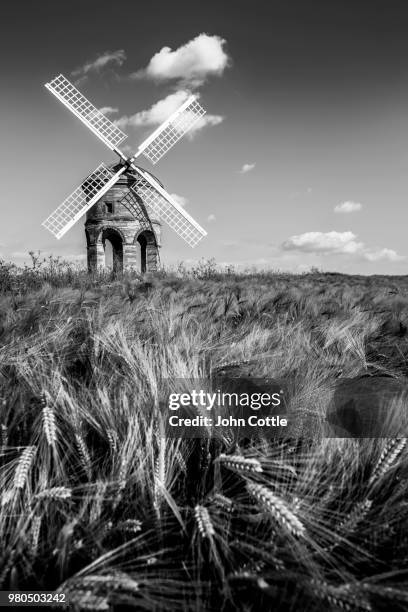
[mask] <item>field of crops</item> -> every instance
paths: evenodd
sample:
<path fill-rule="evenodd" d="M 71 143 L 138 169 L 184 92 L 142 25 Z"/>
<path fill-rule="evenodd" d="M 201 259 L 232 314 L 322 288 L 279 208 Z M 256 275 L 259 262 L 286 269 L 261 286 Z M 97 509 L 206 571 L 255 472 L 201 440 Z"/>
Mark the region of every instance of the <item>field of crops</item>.
<path fill-rule="evenodd" d="M 294 276 L 276 273 L 218 272 L 210 261 L 189 272 L 162 273 L 153 278 L 94 278 L 52 262 L 19 272 L 3 263 L 0 269 L 0 415 L 1 433 L 0 482 L 0 589 L 61 589 L 79 609 L 194 610 L 408 610 L 408 445 L 404 434 L 408 408 L 402 394 L 395 394 L 386 409 L 394 426 L 392 438 L 384 421 L 373 437 L 323 437 L 318 429 L 311 436 L 294 432 L 287 440 L 247 440 L 240 445 L 227 437 L 215 441 L 166 439 L 162 435 L 160 405 L 172 378 L 204 378 L 220 366 L 250 369 L 253 376 L 272 376 L 285 381 L 290 391 L 290 408 L 300 419 L 325 415 L 336 381 L 361 381 L 363 392 L 356 410 L 370 411 L 370 385 L 397 385 L 403 390 L 408 378 L 408 277 L 353 277 L 315 272 Z"/>

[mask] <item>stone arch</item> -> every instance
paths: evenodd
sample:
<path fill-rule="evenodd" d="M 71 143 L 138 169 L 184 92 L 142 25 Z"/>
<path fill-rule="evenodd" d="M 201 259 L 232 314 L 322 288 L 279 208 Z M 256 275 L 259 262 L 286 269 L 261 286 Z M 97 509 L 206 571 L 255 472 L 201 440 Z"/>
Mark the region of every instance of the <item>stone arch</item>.
<path fill-rule="evenodd" d="M 109 227 L 109 226 L 102 229 L 98 238 L 101 242 L 105 252 L 106 246 L 106 240 L 108 240 L 112 247 L 112 270 L 114 274 L 120 274 L 123 272 L 124 246 L 125 239 L 121 231 L 117 228 Z"/>
<path fill-rule="evenodd" d="M 126 242 L 126 238 L 124 233 L 121 228 L 117 227 L 113 225 L 103 225 L 99 230 L 99 231 L 97 239 L 98 242 L 103 242 L 103 238 L 105 233 L 109 232 L 113 232 L 117 234 L 120 238 L 123 244 L 124 243 Z"/>
<path fill-rule="evenodd" d="M 155 234 L 152 230 L 142 229 L 135 235 L 134 244 L 138 244 L 140 247 L 140 269 L 141 273 L 156 271 L 158 267 L 158 255 L 157 242 Z"/>

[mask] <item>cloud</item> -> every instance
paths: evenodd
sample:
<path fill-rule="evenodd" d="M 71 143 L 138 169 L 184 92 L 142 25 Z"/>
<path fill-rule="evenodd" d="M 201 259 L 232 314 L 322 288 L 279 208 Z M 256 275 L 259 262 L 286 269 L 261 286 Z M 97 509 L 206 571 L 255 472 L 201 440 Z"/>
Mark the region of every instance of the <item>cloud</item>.
<path fill-rule="evenodd" d="M 203 84 L 210 75 L 221 75 L 230 62 L 229 57 L 224 49 L 226 41 L 220 37 L 201 34 L 173 51 L 170 47 L 164 47 L 152 57 L 146 68 L 130 75 L 131 78 L 148 78 L 160 82 L 172 80 L 177 80 L 175 91 L 154 103 L 150 108 L 138 112 L 132 115 L 124 115 L 116 120 L 115 124 L 122 129 L 145 127 L 151 126 L 155 127 L 160 125 L 185 102 L 191 94 L 191 90 Z M 187 133 L 187 138 L 192 139 L 196 133 L 206 127 L 220 124 L 224 119 L 223 115 L 206 114 L 194 122 Z"/>
<path fill-rule="evenodd" d="M 290 237 L 282 245 L 283 250 L 317 254 L 331 254 L 354 255 L 359 256 L 371 262 L 383 260 L 398 261 L 405 259 L 405 256 L 398 255 L 394 250 L 386 248 L 375 250 L 369 249 L 364 243 L 357 240 L 357 236 L 351 231 L 340 232 L 334 231 L 328 232 L 308 232 Z"/>
<path fill-rule="evenodd" d="M 363 243 L 355 241 L 356 237 L 351 231 L 341 232 L 331 231 L 329 232 L 308 232 L 298 235 L 294 235 L 284 242 L 282 246 L 284 250 L 294 250 L 311 253 L 355 253 L 359 251 L 363 248 Z"/>
<path fill-rule="evenodd" d="M 345 201 L 340 204 L 336 205 L 334 208 L 334 212 L 339 213 L 350 213 L 354 212 L 359 211 L 362 209 L 362 204 L 358 202 L 350 201 Z"/>
<path fill-rule="evenodd" d="M 401 261 L 405 259 L 405 256 L 399 255 L 393 250 L 388 248 L 384 248 L 377 251 L 365 252 L 364 256 L 367 260 L 373 262 L 383 260 L 387 260 L 395 262 L 396 261 Z"/>
<path fill-rule="evenodd" d="M 207 222 L 214 222 L 216 220 L 216 216 L 214 214 L 210 214 L 207 218 Z"/>
<path fill-rule="evenodd" d="M 146 68 L 131 74 L 131 78 L 147 78 L 159 81 L 178 80 L 196 87 L 204 83 L 210 75 L 221 76 L 226 68 L 230 65 L 231 61 L 225 50 L 226 41 L 218 36 L 201 33 L 190 41 L 174 50 L 167 46 L 164 47 L 151 58 Z"/>
<path fill-rule="evenodd" d="M 119 109 L 117 108 L 112 107 L 108 106 L 104 106 L 99 109 L 100 112 L 105 115 L 109 115 L 117 113 Z"/>
<path fill-rule="evenodd" d="M 144 110 L 130 116 L 123 116 L 114 122 L 122 129 L 127 127 L 152 126 L 158 125 L 165 121 L 168 117 L 180 107 L 190 94 L 187 90 L 179 90 L 154 103 L 148 110 Z"/>
<path fill-rule="evenodd" d="M 220 115 L 207 114 L 199 118 L 196 123 L 195 123 L 187 134 L 188 139 L 192 139 L 196 133 L 205 127 L 210 126 L 214 126 L 219 124 L 223 122 L 225 117 Z"/>
<path fill-rule="evenodd" d="M 253 170 L 254 169 L 256 164 L 254 163 L 245 163 L 241 168 L 239 171 L 239 173 L 244 174 L 249 172 Z"/>
<path fill-rule="evenodd" d="M 121 117 L 115 121 L 115 124 L 122 129 L 131 127 L 152 126 L 156 126 L 162 123 L 183 104 L 190 94 L 189 90 L 182 89 L 174 92 L 153 104 L 149 109 L 141 111 L 133 115 Z M 217 125 L 223 121 L 224 117 L 217 115 L 210 115 L 206 114 L 197 121 L 188 133 L 190 137 L 195 133 L 204 127 L 210 125 Z"/>
<path fill-rule="evenodd" d="M 89 60 L 82 65 L 71 72 L 72 76 L 76 77 L 80 80 L 84 80 L 90 73 L 99 73 L 104 69 L 108 67 L 119 66 L 120 68 L 126 59 L 126 52 L 122 49 L 114 51 L 106 51 L 99 55 L 93 60 Z"/>
<path fill-rule="evenodd" d="M 171 194 L 171 196 L 179 205 L 183 207 L 183 208 L 187 206 L 188 202 L 188 199 L 185 197 L 181 195 L 174 193 Z"/>

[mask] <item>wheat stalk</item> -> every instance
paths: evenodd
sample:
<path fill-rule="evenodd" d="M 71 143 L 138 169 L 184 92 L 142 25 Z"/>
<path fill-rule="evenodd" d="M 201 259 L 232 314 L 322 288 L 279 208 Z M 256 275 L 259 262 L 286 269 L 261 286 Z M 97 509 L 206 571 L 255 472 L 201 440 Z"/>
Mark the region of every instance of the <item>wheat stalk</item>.
<path fill-rule="evenodd" d="M 262 561 L 255 561 L 251 560 L 241 565 L 239 569 L 234 571 L 232 575 L 235 576 L 245 575 L 247 574 L 258 578 L 258 574 L 265 569 L 265 562 L 261 560 Z"/>
<path fill-rule="evenodd" d="M 175 456 L 180 467 L 183 473 L 187 473 L 187 466 L 186 462 L 184 458 L 179 450 L 178 449 L 175 453 Z"/>
<path fill-rule="evenodd" d="M 367 499 L 363 501 L 358 503 L 357 503 L 347 518 L 340 523 L 337 528 L 337 531 L 343 531 L 343 533 L 350 533 L 354 531 L 356 527 L 365 517 L 371 508 L 372 504 L 372 500 Z"/>
<path fill-rule="evenodd" d="M 40 532 L 42 520 L 42 517 L 39 515 L 35 515 L 32 520 L 31 529 L 31 540 L 30 553 L 33 558 L 35 557 L 37 552 Z"/>
<path fill-rule="evenodd" d="M 158 456 L 155 463 L 154 478 L 154 505 L 157 513 L 161 512 L 160 511 L 160 503 L 163 496 L 162 490 L 164 486 L 166 475 L 166 467 L 165 444 L 165 440 L 162 436 L 159 439 L 159 451 Z"/>
<path fill-rule="evenodd" d="M 75 439 L 79 453 L 80 460 L 83 468 L 89 479 L 91 479 L 92 473 L 90 456 L 83 436 L 79 433 L 75 433 Z"/>
<path fill-rule="evenodd" d="M 127 453 L 123 453 L 120 466 L 118 476 L 119 485 L 119 489 L 120 493 L 126 486 L 127 479 L 127 475 L 129 463 L 129 457 Z"/>
<path fill-rule="evenodd" d="M 106 432 L 110 448 L 112 455 L 115 455 L 117 451 L 117 434 L 115 430 L 111 428 L 108 428 Z"/>
<path fill-rule="evenodd" d="M 215 531 L 209 512 L 207 508 L 201 505 L 196 505 L 194 511 L 195 517 L 200 535 L 204 538 L 210 538 L 215 535 Z"/>
<path fill-rule="evenodd" d="M 407 438 L 398 438 L 390 441 L 386 445 L 373 471 L 368 484 L 371 485 L 376 480 L 382 478 L 395 463 L 402 452 L 407 445 Z"/>
<path fill-rule="evenodd" d="M 254 496 L 264 509 L 280 524 L 291 534 L 297 537 L 305 536 L 305 528 L 300 520 L 282 499 L 273 494 L 268 488 L 262 485 L 253 483 L 249 483 L 247 486 L 249 493 Z"/>
<path fill-rule="evenodd" d="M 310 583 L 313 589 L 313 592 L 322 600 L 327 602 L 332 607 L 348 612 L 353 612 L 361 610 L 368 612 L 372 610 L 370 603 L 364 598 L 358 595 L 355 588 L 353 589 L 351 584 L 345 584 L 338 586 L 334 586 L 322 581 L 312 580 Z"/>
<path fill-rule="evenodd" d="M 220 454 L 218 458 L 219 462 L 226 467 L 231 470 L 239 473 L 248 472 L 262 473 L 262 466 L 258 459 L 252 458 L 247 458 L 242 456 L 236 455 L 230 455 Z"/>
<path fill-rule="evenodd" d="M 134 519 L 127 519 L 123 521 L 122 521 L 117 525 L 117 529 L 126 532 L 136 533 L 141 531 L 142 529 L 142 523 L 140 520 Z"/>
<path fill-rule="evenodd" d="M 121 589 L 129 591 L 139 591 L 139 583 L 131 578 L 128 574 L 119 571 L 111 574 L 99 575 L 90 575 L 79 578 L 79 586 L 88 587 L 101 588 L 110 590 Z"/>
<path fill-rule="evenodd" d="M 65 487 L 62 486 L 58 487 L 54 487 L 43 490 L 36 494 L 35 498 L 39 500 L 47 500 L 66 499 L 70 498 L 72 493 L 72 489 Z"/>
<path fill-rule="evenodd" d="M 36 452 L 36 446 L 27 446 L 23 451 L 20 457 L 15 471 L 13 485 L 15 489 L 21 489 L 25 486 L 28 476 L 29 471 L 32 465 Z"/>
<path fill-rule="evenodd" d="M 92 523 L 98 520 L 101 514 L 106 491 L 109 484 L 99 479 L 96 484 L 96 490 L 94 502 L 91 508 L 89 518 Z"/>
<path fill-rule="evenodd" d="M 118 486 L 117 490 L 116 497 L 113 503 L 113 509 L 116 509 L 122 497 L 123 491 L 125 489 L 127 480 L 127 474 L 129 462 L 129 454 L 122 450 L 122 455 L 118 475 Z"/>
<path fill-rule="evenodd" d="M 227 497 L 220 493 L 215 493 L 212 498 L 213 503 L 218 506 L 224 508 L 229 512 L 232 512 L 234 508 L 234 504 L 233 500 Z"/>
<path fill-rule="evenodd" d="M 359 583 L 359 587 L 363 589 L 367 592 L 373 595 L 378 595 L 381 597 L 389 599 L 395 599 L 400 602 L 408 603 L 408 593 L 406 589 L 402 590 L 403 589 L 398 588 L 367 583 Z"/>
<path fill-rule="evenodd" d="M 55 446 L 57 439 L 57 435 L 55 415 L 54 410 L 48 405 L 46 396 L 44 393 L 41 397 L 42 412 L 43 422 L 43 428 L 47 442 L 49 446 Z"/>

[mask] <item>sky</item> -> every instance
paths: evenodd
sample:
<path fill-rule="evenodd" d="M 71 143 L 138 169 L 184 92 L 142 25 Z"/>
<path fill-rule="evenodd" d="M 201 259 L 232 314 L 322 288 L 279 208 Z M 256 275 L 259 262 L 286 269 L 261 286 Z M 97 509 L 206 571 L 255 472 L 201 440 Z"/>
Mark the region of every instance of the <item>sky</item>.
<path fill-rule="evenodd" d="M 23 0 L 2 5 L 0 25 L 0 149 L 1 213 L 0 257 L 22 265 L 31 249 L 82 263 L 86 253 L 83 218 L 59 242 L 40 224 L 100 162 L 113 163 L 116 156 L 44 88 L 43 84 L 61 72 L 127 133 L 126 152 L 132 151 L 192 91 L 207 110 L 206 122 L 189 138 L 185 137 L 154 167 L 146 160 L 140 164 L 158 177 L 169 193 L 175 194 L 209 235 L 193 250 L 170 229 L 163 227 L 161 258 L 166 267 L 213 258 L 220 264 L 299 272 L 315 267 L 323 270 L 367 274 L 405 274 L 408 270 L 407 212 L 408 156 L 408 8 L 405 2 L 393 0 L 305 0 L 155 1 L 123 0 L 118 4 L 101 0 Z"/>

